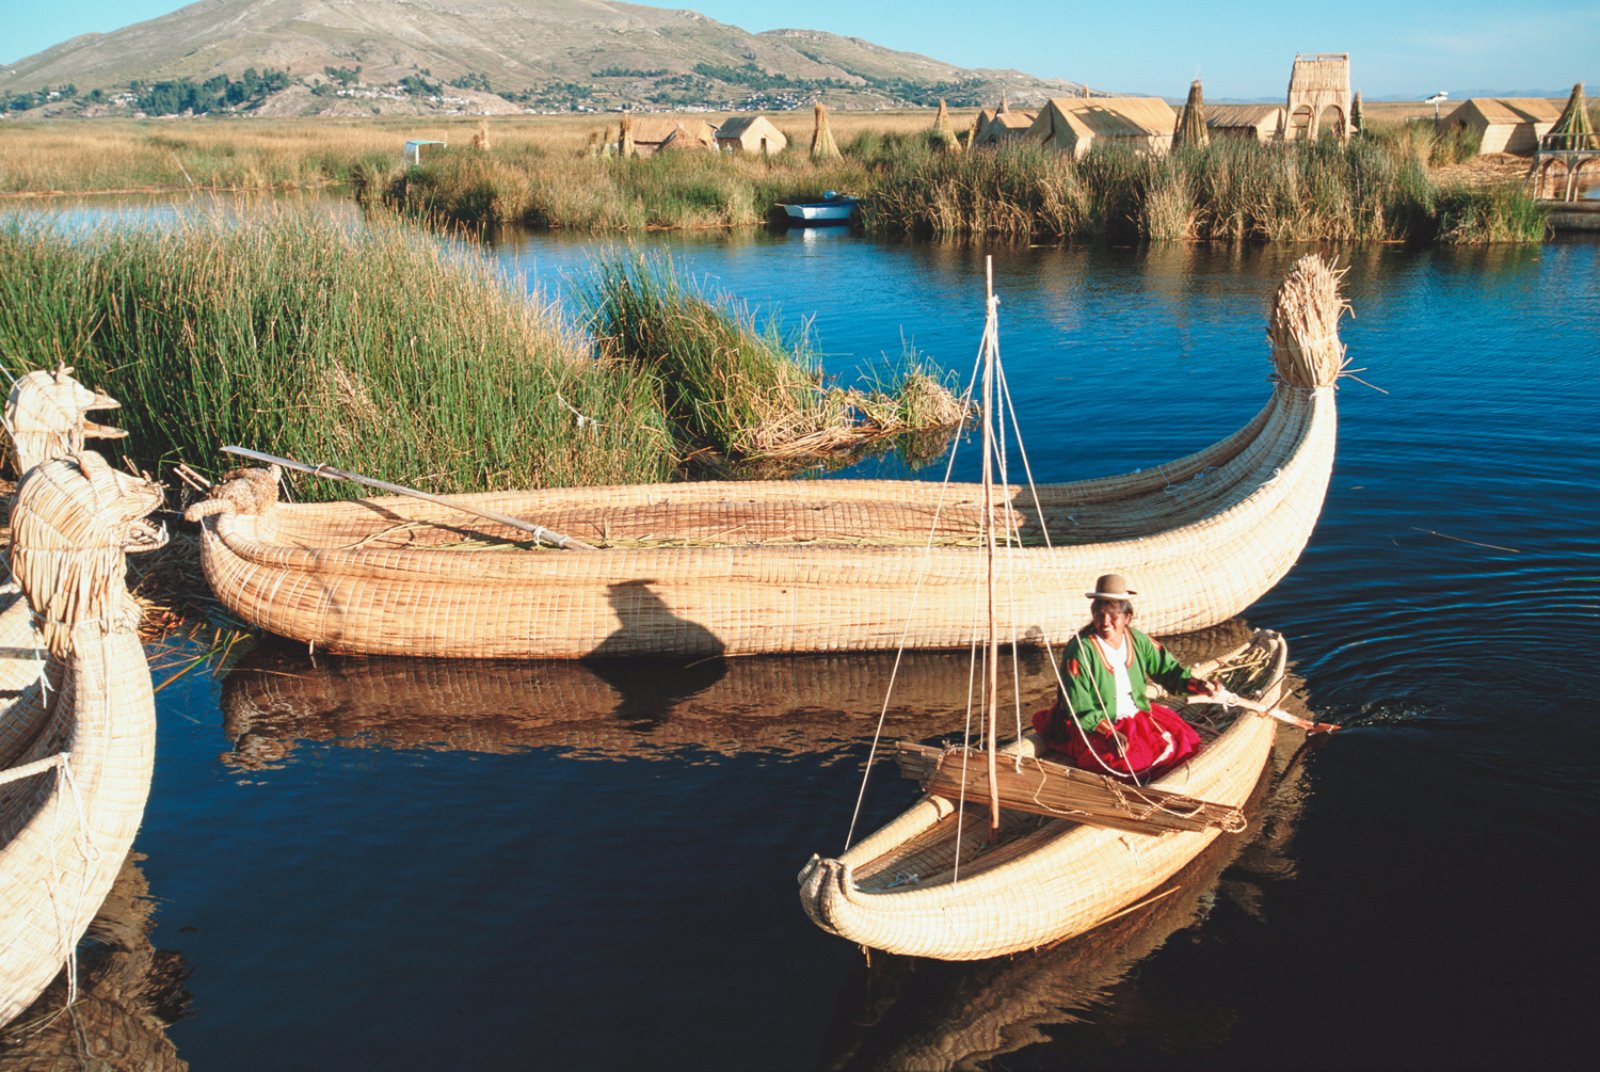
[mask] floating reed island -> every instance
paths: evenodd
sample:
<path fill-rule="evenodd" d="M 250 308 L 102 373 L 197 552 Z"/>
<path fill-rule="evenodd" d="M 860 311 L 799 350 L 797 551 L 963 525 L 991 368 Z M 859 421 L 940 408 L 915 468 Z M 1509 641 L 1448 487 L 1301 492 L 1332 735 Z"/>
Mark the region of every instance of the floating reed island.
<path fill-rule="evenodd" d="M 985 567 L 979 528 L 991 505 L 1009 519 L 1005 539 L 1022 594 L 1005 634 L 1060 642 L 1081 626 L 1081 614 L 1060 592 L 1082 590 L 1108 562 L 1121 563 L 1155 594 L 1140 610 L 1147 629 L 1168 634 L 1211 626 L 1239 614 L 1289 571 L 1314 528 L 1331 472 L 1336 432 L 1334 384 L 1345 364 L 1336 324 L 1344 308 L 1336 274 L 1317 257 L 1306 257 L 1281 287 L 1272 322 L 1274 387 L 1262 410 L 1233 435 L 1193 455 L 1130 475 L 1033 488 L 1002 486 L 988 499 L 978 485 L 888 481 L 639 484 L 503 491 L 428 502 L 392 496 L 350 503 L 290 504 L 251 494 L 220 494 L 190 511 L 202 524 L 202 562 L 214 593 L 240 621 L 327 650 L 358 653 L 507 658 L 964 647 L 975 637 L 971 594 Z M 531 542 L 525 531 L 484 515 L 536 522 L 573 551 Z"/>

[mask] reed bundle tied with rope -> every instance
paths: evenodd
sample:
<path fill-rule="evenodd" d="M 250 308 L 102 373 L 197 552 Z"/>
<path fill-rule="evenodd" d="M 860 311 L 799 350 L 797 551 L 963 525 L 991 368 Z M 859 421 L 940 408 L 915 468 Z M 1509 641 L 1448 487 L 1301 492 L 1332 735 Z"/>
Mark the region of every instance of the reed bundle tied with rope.
<path fill-rule="evenodd" d="M 1348 364 L 1338 333 L 1339 319 L 1350 308 L 1340 292 L 1344 271 L 1336 270 L 1317 254 L 1309 254 L 1299 259 L 1277 291 L 1268 331 L 1276 374 L 1289 385 L 1310 389 L 1332 386 Z"/>
<path fill-rule="evenodd" d="M 814 106 L 814 130 L 810 150 L 810 156 L 813 161 L 842 159 L 842 155 L 832 135 L 825 107 L 818 101 Z"/>
<path fill-rule="evenodd" d="M 1209 129 L 1205 118 L 1202 83 L 1197 79 L 1192 82 L 1188 97 L 1180 116 L 1174 138 L 1174 147 L 1204 147 L 1210 144 Z"/>

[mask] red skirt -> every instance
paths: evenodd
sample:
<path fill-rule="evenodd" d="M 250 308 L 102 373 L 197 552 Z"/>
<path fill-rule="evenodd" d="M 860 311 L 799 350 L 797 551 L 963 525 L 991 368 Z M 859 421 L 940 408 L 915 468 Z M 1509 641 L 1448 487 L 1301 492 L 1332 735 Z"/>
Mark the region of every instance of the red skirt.
<path fill-rule="evenodd" d="M 1151 709 L 1115 721 L 1115 727 L 1128 741 L 1121 748 L 1113 735 L 1081 731 L 1068 719 L 1066 741 L 1049 740 L 1051 748 L 1067 755 L 1075 765 L 1090 771 L 1122 777 L 1159 775 L 1183 762 L 1198 751 L 1201 743 L 1198 735 L 1173 709 L 1153 703 Z M 1051 711 L 1047 709 L 1034 713 L 1033 727 L 1047 738 Z"/>

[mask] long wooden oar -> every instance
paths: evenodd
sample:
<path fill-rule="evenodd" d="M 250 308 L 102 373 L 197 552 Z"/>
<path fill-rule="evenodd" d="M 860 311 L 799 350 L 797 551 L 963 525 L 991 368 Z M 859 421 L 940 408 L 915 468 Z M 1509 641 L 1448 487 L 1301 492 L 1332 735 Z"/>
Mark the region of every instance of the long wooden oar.
<path fill-rule="evenodd" d="M 1279 708 L 1270 708 L 1265 704 L 1239 696 L 1222 689 L 1210 697 L 1196 698 L 1190 702 L 1214 702 L 1226 705 L 1236 706 L 1268 716 L 1304 730 L 1308 735 L 1337 732 L 1341 727 L 1337 724 L 1316 722 L 1299 717 Z"/>
<path fill-rule="evenodd" d="M 536 524 L 494 512 L 478 509 L 444 497 L 353 473 L 322 464 L 308 464 L 236 446 L 223 446 L 224 452 L 320 476 L 352 482 L 392 493 L 413 497 L 491 520 L 532 534 L 537 541 L 549 542 L 558 548 L 591 551 L 598 549 L 592 545 Z"/>

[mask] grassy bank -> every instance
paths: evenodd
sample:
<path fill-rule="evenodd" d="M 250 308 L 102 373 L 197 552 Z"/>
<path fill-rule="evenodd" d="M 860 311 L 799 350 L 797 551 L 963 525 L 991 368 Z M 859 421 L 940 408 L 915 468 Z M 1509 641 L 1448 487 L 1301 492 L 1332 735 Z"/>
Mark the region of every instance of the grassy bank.
<path fill-rule="evenodd" d="M 1540 241 L 1545 233 L 1542 215 L 1521 188 L 1438 187 L 1413 142 L 1396 137 L 1356 139 L 1343 146 L 1328 141 L 1279 148 L 1235 139 L 1154 157 L 1117 149 L 1095 150 L 1079 162 L 1025 143 L 960 156 L 932 151 L 920 138 L 885 141 L 870 162 L 865 224 L 871 231 L 928 236 L 980 234 L 1059 241 L 1094 236 L 1158 240 L 1453 242 Z"/>
<path fill-rule="evenodd" d="M 349 229 L 316 214 L 281 212 L 241 222 L 197 219 L 162 232 L 124 230 L 74 238 L 14 222 L 0 227 L 0 363 L 11 373 L 65 362 L 124 402 L 116 423 L 130 430 L 130 454 L 147 468 L 182 460 L 213 473 L 231 464 L 217 450 L 236 444 L 435 491 L 661 481 L 681 474 L 684 454 L 709 448 L 725 459 L 827 452 L 885 434 L 929 427 L 929 377 L 908 377 L 897 393 L 844 392 L 822 383 L 806 351 L 695 294 L 666 267 L 606 273 L 598 287 L 616 292 L 621 277 L 646 285 L 643 297 L 627 309 L 636 329 L 669 327 L 676 364 L 641 364 L 641 351 L 618 344 L 613 316 L 599 341 L 570 328 L 561 316 L 496 275 L 474 249 L 445 244 L 383 216 Z M 925 419 L 905 428 L 869 419 L 852 400 Z M 321 481 L 305 485 L 307 494 L 320 497 L 355 494 L 350 486 Z M 797 440 L 796 427 L 837 432 L 831 442 Z M 797 427 L 777 400 L 811 414 Z"/>
<path fill-rule="evenodd" d="M 131 430 L 130 451 L 144 464 L 179 458 L 215 471 L 221 444 L 239 444 L 439 491 L 666 479 L 675 469 L 671 440 L 651 387 L 614 363 L 593 360 L 585 343 L 566 334 L 554 317 L 505 285 L 477 261 L 394 225 L 345 232 L 329 222 L 287 215 L 240 226 L 193 222 L 166 233 L 114 232 L 76 242 L 14 225 L 0 230 L 0 357 L 10 370 L 67 362 L 124 402 L 116 423 Z M 312 494 L 350 494 L 336 483 L 316 482 Z"/>

